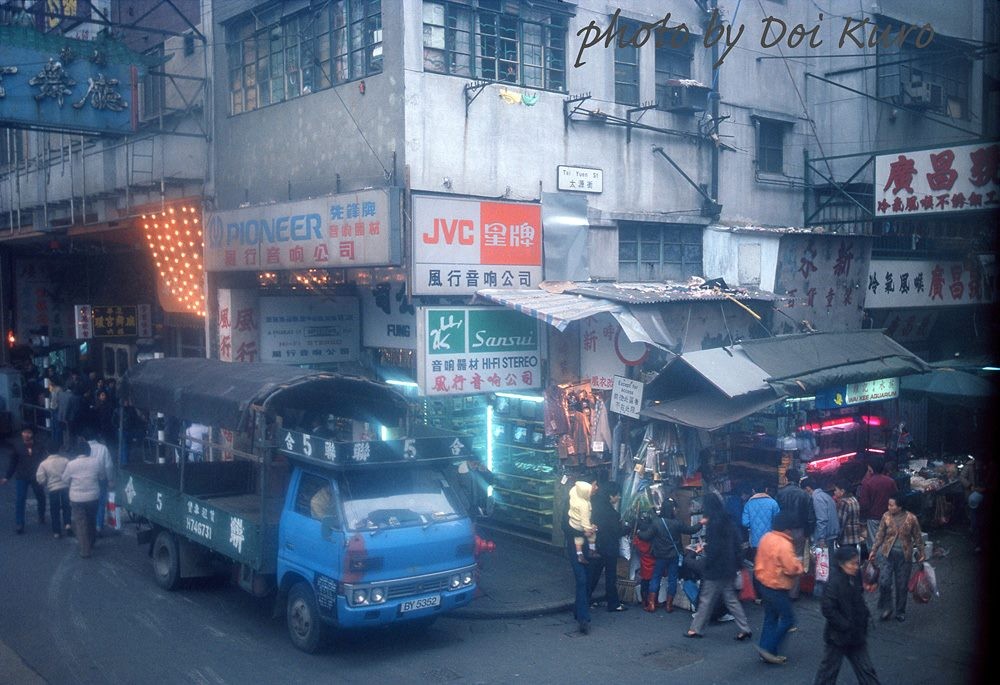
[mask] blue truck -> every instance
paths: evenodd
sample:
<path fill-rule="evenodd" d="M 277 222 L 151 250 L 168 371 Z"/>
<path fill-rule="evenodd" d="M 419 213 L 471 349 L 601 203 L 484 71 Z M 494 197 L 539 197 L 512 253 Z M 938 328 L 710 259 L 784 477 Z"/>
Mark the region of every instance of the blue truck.
<path fill-rule="evenodd" d="M 469 437 L 416 424 L 404 398 L 387 385 L 362 378 L 271 364 L 239 364 L 203 359 L 152 359 L 132 368 L 121 383 L 120 453 L 115 501 L 139 524 L 139 544 L 149 544 L 155 581 L 171 591 L 188 578 L 231 571 L 240 587 L 258 596 L 273 595 L 284 612 L 291 641 L 306 653 L 316 651 L 332 628 L 371 627 L 402 623 L 429 624 L 439 616 L 471 602 L 476 590 L 473 525 L 451 476 L 453 463 L 471 456 Z"/>

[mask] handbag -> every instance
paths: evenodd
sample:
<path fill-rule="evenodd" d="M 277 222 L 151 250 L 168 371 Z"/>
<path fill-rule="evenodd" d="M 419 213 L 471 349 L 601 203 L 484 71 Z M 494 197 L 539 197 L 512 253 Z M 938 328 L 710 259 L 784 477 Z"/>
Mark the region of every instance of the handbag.
<path fill-rule="evenodd" d="M 680 551 L 677 546 L 672 536 L 672 534 L 666 521 L 661 517 L 659 518 L 663 524 L 665 529 L 677 555 L 678 562 L 678 568 L 682 568 L 684 564 L 684 555 Z"/>
<path fill-rule="evenodd" d="M 825 582 L 829 580 L 830 567 L 829 564 L 829 549 L 821 547 L 817 547 L 813 549 L 815 569 L 815 580 L 819 582 Z"/>
<path fill-rule="evenodd" d="M 740 575 L 742 578 L 742 586 L 739 590 L 739 601 L 757 601 L 757 596 L 753 581 L 753 571 L 746 567 L 740 568 Z"/>

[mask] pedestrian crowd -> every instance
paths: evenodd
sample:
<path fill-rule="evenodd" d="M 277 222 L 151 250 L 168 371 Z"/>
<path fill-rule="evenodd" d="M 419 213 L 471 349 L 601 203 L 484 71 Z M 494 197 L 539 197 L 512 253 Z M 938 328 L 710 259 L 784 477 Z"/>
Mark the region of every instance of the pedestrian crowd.
<path fill-rule="evenodd" d="M 569 514 L 563 525 L 575 581 L 574 615 L 582 634 L 591 631 L 592 594 L 604 574 L 607 612 L 625 611 L 615 580 L 620 555 L 638 554 L 637 577 L 642 607 L 646 612 L 673 612 L 680 579 L 697 577 L 700 581 L 686 638 L 701 638 L 713 617 L 734 621 L 736 641 L 748 640 L 753 634 L 740 600 L 750 598 L 763 605 L 764 617 L 756 648 L 760 661 L 777 666 L 788 661 L 781 648 L 788 633 L 798 630 L 794 604 L 802 591 L 808 563 L 824 565 L 810 592 L 819 599 L 826 624 L 823 634 L 825 651 L 814 680 L 818 683 L 835 683 L 844 657 L 848 660 L 859 683 L 866 685 L 880 682 L 866 648 L 870 615 L 864 596 L 863 565 L 877 569 L 878 620 L 905 621 L 910 574 L 925 560 L 925 547 L 918 518 L 905 508 L 904 498 L 882 462 L 874 459 L 857 489 L 845 480 L 824 484 L 788 468 L 785 485 L 775 491 L 756 483 L 736 507 L 708 487 L 702 501 L 703 513 L 688 524 L 679 519 L 677 503 L 668 498 L 652 511 L 639 513 L 634 522 L 623 523 L 615 483 L 590 479 L 571 484 Z M 971 510 L 983 505 L 986 489 L 977 482 L 969 487 Z M 683 536 L 698 534 L 699 543 L 684 547 Z M 665 602 L 658 601 L 663 577 L 667 584 Z M 737 578 L 753 587 L 737 593 Z M 981 520 L 972 523 L 978 536 Z"/>

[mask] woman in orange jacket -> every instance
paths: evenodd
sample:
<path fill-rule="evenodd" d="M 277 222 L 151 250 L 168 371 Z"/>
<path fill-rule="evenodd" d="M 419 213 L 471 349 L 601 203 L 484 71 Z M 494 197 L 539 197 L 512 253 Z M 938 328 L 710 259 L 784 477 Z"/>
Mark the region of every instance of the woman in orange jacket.
<path fill-rule="evenodd" d="M 772 531 L 764 535 L 758 547 L 754 568 L 755 576 L 762 586 L 762 596 L 765 614 L 758 650 L 763 661 L 773 664 L 783 664 L 788 658 L 777 653 L 788 630 L 795 625 L 796 621 L 789 594 L 797 579 L 804 571 L 802 562 L 795 553 L 790 531 L 794 523 L 786 512 L 779 512 L 774 518 Z"/>

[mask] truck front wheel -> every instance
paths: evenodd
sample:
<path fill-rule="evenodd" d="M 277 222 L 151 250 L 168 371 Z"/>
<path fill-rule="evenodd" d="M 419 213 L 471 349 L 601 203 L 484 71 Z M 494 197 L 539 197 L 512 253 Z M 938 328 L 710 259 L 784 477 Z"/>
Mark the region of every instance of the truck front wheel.
<path fill-rule="evenodd" d="M 313 592 L 309 584 L 305 582 L 298 582 L 289 591 L 287 603 L 287 624 L 290 637 L 294 645 L 301 650 L 308 653 L 314 653 L 320 645 L 323 635 L 323 625 L 319 617 L 318 606 Z"/>
<path fill-rule="evenodd" d="M 179 585 L 181 577 L 180 570 L 179 548 L 176 536 L 165 530 L 161 530 L 153 542 L 152 557 L 154 576 L 157 583 L 161 588 L 170 591 L 175 590 Z"/>

